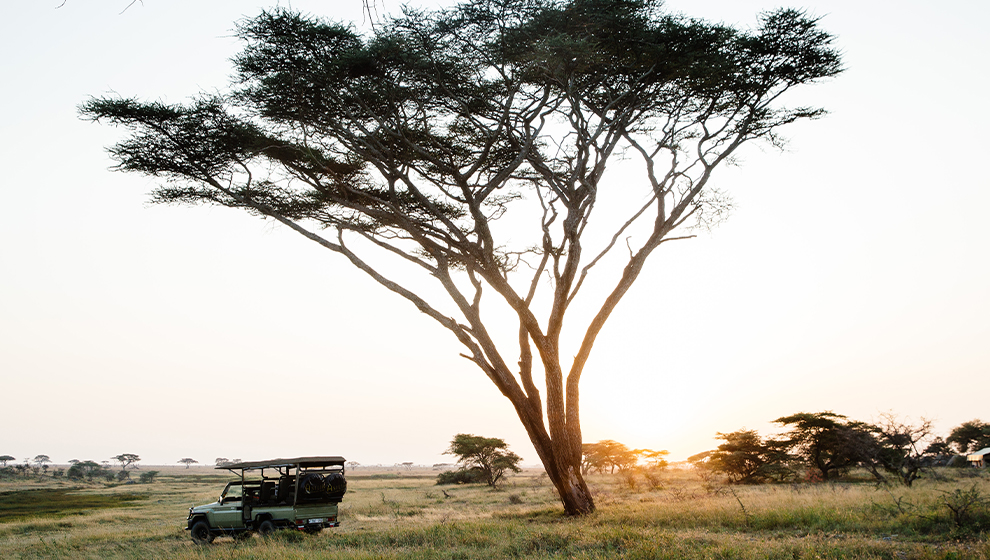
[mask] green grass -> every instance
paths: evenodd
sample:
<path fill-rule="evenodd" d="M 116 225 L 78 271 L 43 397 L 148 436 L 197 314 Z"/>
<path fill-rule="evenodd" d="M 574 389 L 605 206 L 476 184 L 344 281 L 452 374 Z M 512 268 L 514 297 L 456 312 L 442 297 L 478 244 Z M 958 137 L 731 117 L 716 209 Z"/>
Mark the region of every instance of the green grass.
<path fill-rule="evenodd" d="M 202 473 L 175 470 L 151 485 L 101 486 L 65 493 L 120 499 L 139 490 L 147 498 L 78 512 L 70 517 L 39 514 L 0 522 L 0 556 L 6 559 L 81 558 L 108 560 L 139 558 L 256 559 L 442 559 L 457 560 L 507 558 L 530 559 L 788 559 L 990 560 L 986 504 L 975 509 L 967 527 L 958 527 L 943 504 L 945 497 L 975 487 L 983 496 L 990 496 L 990 477 L 919 481 L 913 488 L 883 488 L 861 483 L 706 488 L 691 471 L 671 471 L 662 490 L 628 489 L 618 476 L 592 476 L 589 480 L 599 511 L 579 519 L 564 516 L 551 485 L 534 471 L 509 478 L 505 487 L 496 493 L 480 485 L 434 486 L 431 471 L 388 473 L 357 470 L 348 475 L 349 490 L 340 506 L 341 527 L 312 536 L 286 530 L 269 539 L 253 538 L 241 541 L 221 537 L 210 546 L 195 546 L 183 529 L 188 506 L 213 500 L 227 478 L 194 482 Z"/>
<path fill-rule="evenodd" d="M 44 488 L 5 492 L 0 492 L 0 523 L 21 519 L 46 516 L 65 516 L 85 510 L 130 506 L 135 501 L 146 497 L 138 494 L 116 494 L 108 495 L 85 492 L 74 489 L 60 488 Z"/>

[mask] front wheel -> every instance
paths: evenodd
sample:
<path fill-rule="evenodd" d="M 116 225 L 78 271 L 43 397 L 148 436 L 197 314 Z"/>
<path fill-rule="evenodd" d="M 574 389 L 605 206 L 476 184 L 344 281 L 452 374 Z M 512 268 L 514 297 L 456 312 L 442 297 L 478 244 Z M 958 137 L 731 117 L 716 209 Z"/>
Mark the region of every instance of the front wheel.
<path fill-rule="evenodd" d="M 270 520 L 266 519 L 259 524 L 257 531 L 262 537 L 266 537 L 272 534 L 276 529 L 274 523 Z"/>
<path fill-rule="evenodd" d="M 193 524 L 190 533 L 192 538 L 197 544 L 204 545 L 211 543 L 215 538 L 213 534 L 211 533 L 209 525 L 206 521 L 200 520 Z"/>

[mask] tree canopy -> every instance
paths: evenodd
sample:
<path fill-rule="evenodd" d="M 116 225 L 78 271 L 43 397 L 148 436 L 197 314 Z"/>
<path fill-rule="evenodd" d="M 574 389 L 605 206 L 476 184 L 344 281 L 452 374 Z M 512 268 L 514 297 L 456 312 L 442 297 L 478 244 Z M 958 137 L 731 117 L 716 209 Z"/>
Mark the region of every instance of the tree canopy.
<path fill-rule="evenodd" d="M 120 464 L 121 468 L 121 472 L 125 472 L 128 466 L 141 461 L 140 455 L 129 453 L 126 453 L 115 456 L 111 458 L 116 461 Z"/>
<path fill-rule="evenodd" d="M 518 465 L 522 458 L 508 450 L 508 446 L 505 441 L 499 438 L 491 438 L 466 434 L 456 434 L 452 440 L 448 449 L 445 454 L 455 455 L 466 470 L 474 470 L 480 474 L 480 478 L 491 487 L 495 487 L 501 480 L 507 471 L 520 472 Z"/>
<path fill-rule="evenodd" d="M 959 453 L 964 454 L 977 451 L 990 446 L 990 424 L 985 423 L 978 419 L 974 419 L 954 428 L 946 439 L 946 443 L 952 445 Z"/>
<path fill-rule="evenodd" d="M 593 512 L 594 503 L 581 474 L 580 380 L 597 337 L 656 249 L 666 242 L 691 236 L 685 227 L 722 218 L 727 198 L 711 184 L 712 173 L 750 140 L 779 144 L 780 127 L 824 114 L 820 108 L 783 106 L 780 99 L 792 88 L 840 73 L 840 58 L 816 20 L 793 8 L 761 14 L 757 29 L 745 30 L 662 12 L 660 0 L 472 0 L 444 10 L 405 12 L 361 36 L 348 26 L 277 8 L 241 22 L 237 30 L 245 48 L 234 60 L 236 81 L 228 92 L 200 95 L 184 105 L 115 97 L 90 99 L 80 109 L 85 118 L 128 127 L 131 136 L 109 149 L 121 169 L 163 179 L 150 198 L 154 203 L 222 205 L 274 220 L 339 255 L 449 331 L 464 348 L 463 356 L 475 364 L 512 403 L 569 514 Z M 507 337 L 489 331 L 497 309 L 510 309 L 516 323 Z M 600 291 L 584 289 L 590 274 L 601 270 Z M 613 170 L 636 165 L 641 176 L 635 181 Z M 440 297 L 412 278 L 415 272 L 440 288 Z M 603 196 L 611 211 L 595 213 Z M 406 267 L 398 274 L 388 258 Z M 565 324 L 577 334 L 565 339 Z"/>

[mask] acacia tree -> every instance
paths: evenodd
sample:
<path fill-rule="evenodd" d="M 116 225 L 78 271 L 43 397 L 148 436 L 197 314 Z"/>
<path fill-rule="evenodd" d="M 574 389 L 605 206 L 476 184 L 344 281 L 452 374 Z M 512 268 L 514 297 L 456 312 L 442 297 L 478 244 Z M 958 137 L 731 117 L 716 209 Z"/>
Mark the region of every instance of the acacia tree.
<path fill-rule="evenodd" d="M 616 468 L 624 470 L 635 466 L 639 458 L 639 450 L 629 449 L 626 445 L 614 440 L 602 440 L 595 443 L 583 443 L 582 448 L 583 455 L 582 464 L 582 473 L 586 474 L 593 470 L 599 474 L 604 473 L 607 468 L 610 473 L 614 473 Z"/>
<path fill-rule="evenodd" d="M 244 51 L 234 59 L 238 79 L 228 94 L 202 94 L 184 106 L 124 98 L 91 99 L 80 108 L 85 118 L 129 127 L 134 134 L 110 149 L 121 170 L 151 175 L 168 181 L 151 195 L 154 202 L 223 205 L 272 219 L 337 254 L 450 331 L 473 361 L 512 404 L 569 514 L 591 513 L 595 506 L 581 473 L 580 381 L 595 340 L 656 249 L 664 242 L 691 237 L 682 229 L 717 216 L 723 201 L 711 184 L 712 172 L 751 140 L 778 142 L 779 127 L 824 114 L 820 109 L 782 107 L 779 98 L 796 86 L 838 74 L 840 58 L 816 20 L 789 8 L 762 15 L 758 29 L 745 31 L 661 12 L 659 0 L 473 0 L 446 10 L 405 12 L 360 37 L 352 28 L 277 9 L 239 24 Z M 494 301 L 506 304 L 518 323 L 507 338 L 489 330 Z M 611 172 L 620 156 L 640 162 L 640 180 Z M 604 292 L 582 290 L 591 271 L 603 271 Z M 383 264 L 389 258 L 408 265 L 401 277 L 387 277 Z M 595 215 L 601 196 L 626 215 Z M 440 286 L 442 296 L 424 290 L 411 271 Z M 572 326 L 573 309 L 592 312 Z M 566 324 L 578 334 L 572 341 L 562 336 Z M 517 215 L 511 226 L 498 219 Z"/>
<path fill-rule="evenodd" d="M 194 459 L 190 458 L 183 458 L 178 461 L 178 463 L 185 464 L 187 470 L 189 468 L 191 464 L 195 464 L 199 462 L 198 461 Z"/>
<path fill-rule="evenodd" d="M 830 480 L 836 478 L 844 471 L 851 467 L 862 464 L 870 467 L 873 463 L 878 443 L 873 435 L 874 427 L 861 422 L 847 420 L 846 416 L 828 411 L 814 413 L 799 413 L 776 419 L 774 422 L 790 428 L 777 443 L 807 465 L 823 480 Z M 874 470 L 874 476 L 880 478 L 879 473 Z"/>
<path fill-rule="evenodd" d="M 743 429 L 727 434 L 717 432 L 717 437 L 725 441 L 708 456 L 707 466 L 713 471 L 725 474 L 730 482 L 743 484 L 786 479 L 790 473 L 786 466 L 787 456 L 784 444 L 771 438 L 765 440 L 754 430 Z"/>
<path fill-rule="evenodd" d="M 127 467 L 142 460 L 137 454 L 127 453 L 126 453 L 115 456 L 111 458 L 116 461 L 120 464 L 121 468 L 121 473 L 126 472 Z"/>
<path fill-rule="evenodd" d="M 505 441 L 499 438 L 490 438 L 468 434 L 456 434 L 451 442 L 449 448 L 443 453 L 457 456 L 464 470 L 475 471 L 481 474 L 481 478 L 489 486 L 494 488 L 503 477 L 506 471 L 520 472 L 518 465 L 522 458 L 508 450 L 508 446 Z"/>
<path fill-rule="evenodd" d="M 923 442 L 930 440 L 933 432 L 933 422 L 922 417 L 918 424 L 912 424 L 905 420 L 900 419 L 892 413 L 885 413 L 880 415 L 880 421 L 872 428 L 877 446 L 873 459 L 883 470 L 895 476 L 904 486 L 911 486 L 915 480 L 921 477 L 922 469 L 933 464 L 933 453 L 928 450 L 930 446 L 922 447 Z M 879 477 L 879 473 L 874 469 L 874 475 Z"/>
<path fill-rule="evenodd" d="M 952 429 L 945 441 L 954 447 L 961 454 L 978 451 L 986 447 L 990 447 L 990 424 L 985 423 L 978 419 L 974 419 Z"/>

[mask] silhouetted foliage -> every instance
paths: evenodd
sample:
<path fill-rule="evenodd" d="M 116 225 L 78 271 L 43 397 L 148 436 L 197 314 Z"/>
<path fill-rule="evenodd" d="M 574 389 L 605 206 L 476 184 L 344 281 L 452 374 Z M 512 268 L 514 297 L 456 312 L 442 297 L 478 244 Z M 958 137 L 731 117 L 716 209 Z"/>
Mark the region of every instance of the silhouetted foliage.
<path fill-rule="evenodd" d="M 152 202 L 220 205 L 271 218 L 344 258 L 451 332 L 465 348 L 465 353 L 512 403 L 569 514 L 591 513 L 595 505 L 580 472 L 582 451 L 578 385 L 595 340 L 656 249 L 692 223 L 718 221 L 729 205 L 709 181 L 715 169 L 753 139 L 779 144 L 779 127 L 824 114 L 817 108 L 779 106 L 780 96 L 794 87 L 840 73 L 839 56 L 815 19 L 790 8 L 762 14 L 757 29 L 745 31 L 662 12 L 660 0 L 476 0 L 436 11 L 408 11 L 362 37 L 350 27 L 278 9 L 240 23 L 237 33 L 246 46 L 234 60 L 238 82 L 229 94 L 203 94 L 184 106 L 119 98 L 90 99 L 80 108 L 84 117 L 130 128 L 131 136 L 110 149 L 120 169 L 162 178 L 166 184 L 152 192 Z M 441 299 L 412 291 L 417 282 L 386 277 L 383 256 L 397 259 L 439 286 Z M 516 312 L 507 348 L 488 329 L 489 298 Z M 573 358 L 561 336 L 573 304 L 594 314 L 582 328 Z M 612 265 L 612 277 L 593 303 L 579 297 L 589 272 Z M 606 173 L 614 157 L 637 158 L 643 172 L 640 182 Z M 591 219 L 600 195 L 622 216 L 610 221 Z M 498 220 L 507 214 L 533 217 L 532 224 L 502 228 Z M 534 370 L 544 372 L 543 384 L 533 379 Z"/>
<path fill-rule="evenodd" d="M 183 458 L 178 461 L 178 463 L 185 464 L 185 465 L 187 469 L 189 468 L 191 464 L 197 464 L 198 462 L 197 460 L 190 458 Z"/>
<path fill-rule="evenodd" d="M 923 442 L 932 436 L 933 426 L 930 420 L 922 418 L 918 424 L 913 425 L 899 419 L 892 413 L 881 414 L 880 422 L 872 428 L 875 435 L 876 447 L 871 457 L 873 465 L 879 465 L 886 473 L 894 475 L 904 486 L 911 486 L 915 480 L 921 477 L 922 469 L 933 466 L 935 458 L 931 451 L 931 446 L 922 447 Z M 881 478 L 883 477 L 874 471 L 875 475 Z"/>
<path fill-rule="evenodd" d="M 120 464 L 121 468 L 121 472 L 126 471 L 127 467 L 135 463 L 140 462 L 141 458 L 136 454 L 129 453 L 126 453 L 115 456 L 111 458 L 116 461 Z"/>
<path fill-rule="evenodd" d="M 990 424 L 985 423 L 978 419 L 974 419 L 954 428 L 946 439 L 946 443 L 951 445 L 961 454 L 975 452 L 985 448 L 990 447 Z"/>
<path fill-rule="evenodd" d="M 788 467 L 787 444 L 771 438 L 764 440 L 755 430 L 740 430 L 729 434 L 718 433 L 717 436 L 725 442 L 707 456 L 707 465 L 712 471 L 723 474 L 733 483 L 753 483 L 771 481 L 781 481 L 791 477 L 793 473 Z"/>
<path fill-rule="evenodd" d="M 780 418 L 774 421 L 784 426 L 790 426 L 790 430 L 782 436 L 781 442 L 794 458 L 802 462 L 810 468 L 813 476 L 819 476 L 823 480 L 833 480 L 849 468 L 870 461 L 876 448 L 876 443 L 870 426 L 861 422 L 847 421 L 845 416 L 828 411 L 816 413 L 800 413 Z"/>
<path fill-rule="evenodd" d="M 92 480 L 95 478 L 105 478 L 108 474 L 113 477 L 113 474 L 97 462 L 90 460 L 80 461 L 74 460 L 66 473 L 67 478 L 79 480 L 82 479 Z"/>
<path fill-rule="evenodd" d="M 16 458 L 10 455 L 3 455 L 1 456 L 0 457 L 0 466 L 5 467 L 6 467 L 8 462 L 10 461 L 14 461 L 17 459 Z"/>
<path fill-rule="evenodd" d="M 508 450 L 508 446 L 501 438 L 489 438 L 467 434 L 456 434 L 449 447 L 444 453 L 456 456 L 465 469 L 470 471 L 476 469 L 483 475 L 482 480 L 491 487 L 495 487 L 503 477 L 506 471 L 521 472 L 518 463 L 522 460 L 519 456 Z"/>
<path fill-rule="evenodd" d="M 636 451 L 630 449 L 622 443 L 612 440 L 603 440 L 596 443 L 586 443 L 582 445 L 583 454 L 582 469 L 583 474 L 593 471 L 600 473 L 608 472 L 614 473 L 616 468 L 622 470 L 635 466 L 639 458 Z"/>

